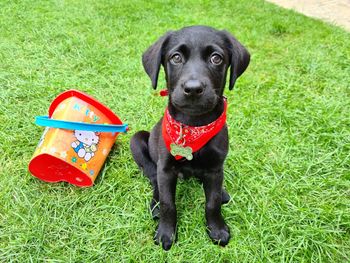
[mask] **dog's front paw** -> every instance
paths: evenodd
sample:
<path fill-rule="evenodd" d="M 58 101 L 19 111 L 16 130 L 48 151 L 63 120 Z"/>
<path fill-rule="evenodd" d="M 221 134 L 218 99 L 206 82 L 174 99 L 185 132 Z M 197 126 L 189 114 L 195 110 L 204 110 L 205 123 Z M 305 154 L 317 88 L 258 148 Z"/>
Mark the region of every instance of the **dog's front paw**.
<path fill-rule="evenodd" d="M 171 227 L 168 227 L 162 224 L 159 224 L 156 231 L 154 239 L 156 244 L 158 245 L 161 243 L 164 250 L 169 250 L 174 242 L 175 242 L 175 229 Z"/>
<path fill-rule="evenodd" d="M 230 234 L 228 226 L 224 223 L 223 226 L 219 227 L 217 225 L 213 224 L 209 226 L 208 227 L 208 233 L 213 242 L 221 246 L 226 246 L 228 243 L 230 239 Z"/>

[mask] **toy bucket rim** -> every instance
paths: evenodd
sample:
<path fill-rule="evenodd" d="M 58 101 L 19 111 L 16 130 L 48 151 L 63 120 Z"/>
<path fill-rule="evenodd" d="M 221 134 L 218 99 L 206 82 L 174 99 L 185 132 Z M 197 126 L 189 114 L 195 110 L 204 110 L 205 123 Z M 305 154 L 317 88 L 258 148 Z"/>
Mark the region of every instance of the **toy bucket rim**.
<path fill-rule="evenodd" d="M 93 186 L 94 182 L 88 175 L 83 172 L 78 168 L 68 162 L 48 153 L 43 153 L 36 156 L 30 160 L 28 167 L 28 169 L 31 175 L 43 181 L 51 183 L 67 182 L 78 187 L 89 187 Z M 55 161 L 62 162 L 66 165 L 70 171 L 76 173 L 77 176 L 84 177 L 87 181 L 89 183 L 84 184 L 80 182 L 75 182 L 66 178 L 61 178 L 57 180 L 52 180 L 47 178 L 46 176 L 44 177 L 36 173 L 37 169 L 37 167 L 42 167 L 39 165 L 34 165 L 38 163 L 40 163 L 43 158 L 51 158 L 55 160 Z"/>
<path fill-rule="evenodd" d="M 49 108 L 49 117 L 51 118 L 55 110 L 60 103 L 66 99 L 72 97 L 76 97 L 80 99 L 101 111 L 112 123 L 110 124 L 122 124 L 122 122 L 116 114 L 106 106 L 94 98 L 90 96 L 83 92 L 73 89 L 64 92 L 60 94 L 54 99 Z"/>

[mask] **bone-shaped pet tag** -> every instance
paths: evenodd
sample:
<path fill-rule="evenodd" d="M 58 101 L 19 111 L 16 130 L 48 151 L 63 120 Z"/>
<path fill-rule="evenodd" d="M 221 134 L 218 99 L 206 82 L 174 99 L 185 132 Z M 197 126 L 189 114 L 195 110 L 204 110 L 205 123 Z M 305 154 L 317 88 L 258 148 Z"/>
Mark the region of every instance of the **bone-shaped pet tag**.
<path fill-rule="evenodd" d="M 180 145 L 173 143 L 171 143 L 170 146 L 170 152 L 173 156 L 177 156 L 177 155 L 185 157 L 189 161 L 193 159 L 192 150 L 192 148 L 188 146 L 186 147 L 184 147 Z"/>

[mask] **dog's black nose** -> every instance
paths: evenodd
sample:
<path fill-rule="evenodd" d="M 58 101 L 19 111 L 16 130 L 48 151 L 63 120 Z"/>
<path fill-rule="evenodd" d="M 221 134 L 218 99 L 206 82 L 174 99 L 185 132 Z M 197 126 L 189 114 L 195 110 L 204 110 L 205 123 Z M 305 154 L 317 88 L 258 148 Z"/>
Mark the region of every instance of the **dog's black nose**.
<path fill-rule="evenodd" d="M 184 88 L 184 94 L 187 96 L 199 96 L 203 94 L 204 88 L 202 84 L 199 80 L 189 80 L 185 82 L 183 86 Z"/>

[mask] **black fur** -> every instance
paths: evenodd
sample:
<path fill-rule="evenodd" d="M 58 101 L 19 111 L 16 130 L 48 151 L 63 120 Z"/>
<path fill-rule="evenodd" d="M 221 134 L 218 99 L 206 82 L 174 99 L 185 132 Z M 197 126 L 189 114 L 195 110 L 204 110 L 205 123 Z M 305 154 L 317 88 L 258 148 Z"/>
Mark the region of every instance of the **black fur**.
<path fill-rule="evenodd" d="M 248 52 L 230 33 L 203 26 L 185 27 L 178 31 L 170 31 L 149 47 L 142 57 L 143 65 L 152 82 L 152 86 L 156 89 L 160 66 L 164 67 L 169 95 L 168 109 L 173 118 L 180 122 L 192 126 L 200 126 L 208 124 L 218 118 L 223 111 L 223 101 L 222 96 L 226 81 L 226 75 L 230 66 L 230 76 L 229 89 L 233 88 L 236 80 L 245 70 L 249 64 L 250 56 Z M 132 138 L 130 143 L 132 154 L 136 162 L 150 180 L 153 190 L 153 198 L 151 202 L 152 217 L 160 219 L 154 238 L 157 244 L 161 243 L 165 250 L 169 250 L 175 239 L 177 220 L 175 202 L 175 195 L 177 179 L 180 174 L 193 175 L 200 179 L 203 184 L 206 200 L 205 212 L 209 235 L 213 241 L 223 246 L 227 244 L 230 238 L 229 229 L 221 214 L 221 204 L 228 202 L 230 197 L 222 187 L 223 183 L 223 164 L 228 151 L 228 134 L 226 126 L 201 149 L 193 154 L 193 160 L 189 161 L 185 160 L 178 161 L 170 154 L 165 146 L 161 133 L 161 119 L 154 127 L 151 132 L 141 131 L 136 133 Z"/>

